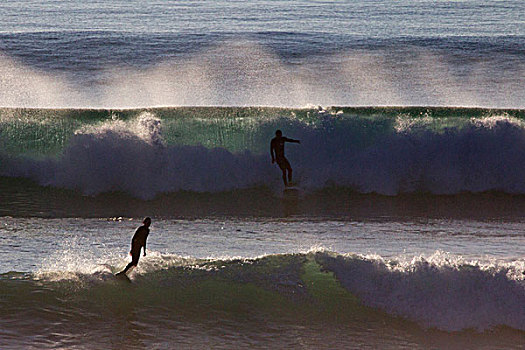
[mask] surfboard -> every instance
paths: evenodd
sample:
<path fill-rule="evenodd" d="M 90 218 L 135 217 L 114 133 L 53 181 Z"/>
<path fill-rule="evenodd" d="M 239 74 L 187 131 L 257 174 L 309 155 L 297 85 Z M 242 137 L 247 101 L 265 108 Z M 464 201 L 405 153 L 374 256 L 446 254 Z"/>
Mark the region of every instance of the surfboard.
<path fill-rule="evenodd" d="M 131 281 L 128 276 L 124 273 L 122 272 L 120 272 L 114 275 L 114 277 L 118 280 L 124 281 L 130 283 L 131 283 Z"/>
<path fill-rule="evenodd" d="M 299 187 L 295 186 L 288 186 L 290 187 L 285 187 L 283 191 L 283 197 L 286 199 L 298 199 L 300 196 L 302 192 L 302 191 Z"/>
<path fill-rule="evenodd" d="M 283 193 L 299 193 L 300 191 L 300 189 L 298 187 L 294 186 L 289 186 L 284 188 Z"/>

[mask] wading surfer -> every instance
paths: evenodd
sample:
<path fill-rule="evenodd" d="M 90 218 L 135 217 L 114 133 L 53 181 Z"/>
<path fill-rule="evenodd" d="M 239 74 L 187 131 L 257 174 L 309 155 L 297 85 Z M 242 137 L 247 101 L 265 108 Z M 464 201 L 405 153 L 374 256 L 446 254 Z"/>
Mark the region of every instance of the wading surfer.
<path fill-rule="evenodd" d="M 278 129 L 275 133 L 276 136 L 271 140 L 270 149 L 272 160 L 272 164 L 276 162 L 279 166 L 282 171 L 282 176 L 285 187 L 289 187 L 292 180 L 292 170 L 291 166 L 289 162 L 286 158 L 284 154 L 284 150 L 285 142 L 300 143 L 300 140 L 296 140 L 285 137 L 282 136 L 282 131 Z"/>
<path fill-rule="evenodd" d="M 125 269 L 117 274 L 117 276 L 125 274 L 130 268 L 137 266 L 139 261 L 141 248 L 143 248 L 143 255 L 146 256 L 146 241 L 150 231 L 149 227 L 151 224 L 151 218 L 147 217 L 143 220 L 143 225 L 138 228 L 135 233 L 132 239 L 130 255 L 132 256 L 132 261 L 127 265 Z"/>

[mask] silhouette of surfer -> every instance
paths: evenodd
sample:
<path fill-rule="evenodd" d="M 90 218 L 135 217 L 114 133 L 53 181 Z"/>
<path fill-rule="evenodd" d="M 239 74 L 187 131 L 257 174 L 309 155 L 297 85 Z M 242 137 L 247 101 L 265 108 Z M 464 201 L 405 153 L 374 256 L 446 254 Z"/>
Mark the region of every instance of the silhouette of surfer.
<path fill-rule="evenodd" d="M 141 248 L 143 248 L 143 255 L 146 256 L 146 241 L 150 231 L 149 227 L 151 224 L 151 217 L 146 217 L 143 221 L 143 225 L 138 228 L 135 233 L 132 239 L 130 255 L 132 256 L 132 261 L 127 265 L 123 271 L 116 274 L 118 275 L 124 275 L 131 268 L 137 266 L 139 261 Z"/>
<path fill-rule="evenodd" d="M 271 140 L 270 149 L 272 160 L 272 164 L 276 162 L 279 166 L 282 171 L 282 176 L 285 187 L 289 187 L 292 180 L 292 170 L 291 166 L 289 162 L 286 158 L 284 154 L 285 148 L 285 142 L 300 143 L 300 140 L 296 140 L 285 137 L 282 136 L 282 131 L 278 129 L 275 133 L 276 136 Z"/>

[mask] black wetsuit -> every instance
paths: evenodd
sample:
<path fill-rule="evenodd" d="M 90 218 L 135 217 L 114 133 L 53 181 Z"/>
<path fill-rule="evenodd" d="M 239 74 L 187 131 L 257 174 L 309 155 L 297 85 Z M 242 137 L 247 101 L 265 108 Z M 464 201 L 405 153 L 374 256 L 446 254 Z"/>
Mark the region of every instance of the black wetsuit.
<path fill-rule="evenodd" d="M 123 271 L 125 274 L 127 270 L 134 266 L 137 266 L 139 261 L 141 248 L 146 249 L 146 241 L 150 231 L 146 226 L 140 226 L 135 233 L 132 239 L 131 248 L 131 252 L 132 260 L 126 267 Z"/>
<path fill-rule="evenodd" d="M 276 161 L 282 171 L 282 175 L 285 186 L 288 186 L 292 179 L 292 170 L 291 166 L 289 162 L 284 155 L 284 147 L 286 142 L 300 143 L 299 140 L 290 139 L 282 136 L 280 137 L 276 137 L 271 140 L 270 148 L 272 159 Z"/>

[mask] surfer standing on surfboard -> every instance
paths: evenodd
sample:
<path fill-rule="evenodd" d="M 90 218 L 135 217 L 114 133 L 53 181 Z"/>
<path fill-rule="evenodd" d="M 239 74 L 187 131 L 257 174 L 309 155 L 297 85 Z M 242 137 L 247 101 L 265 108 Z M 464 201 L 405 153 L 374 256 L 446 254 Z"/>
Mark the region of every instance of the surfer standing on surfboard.
<path fill-rule="evenodd" d="M 285 137 L 282 136 L 282 131 L 278 129 L 275 133 L 276 137 L 271 140 L 270 149 L 272 160 L 272 164 L 277 161 L 277 163 L 282 171 L 282 176 L 284 183 L 285 187 L 289 187 L 292 180 L 292 170 L 291 166 L 289 162 L 286 158 L 284 154 L 285 148 L 285 142 L 300 143 L 300 140 L 296 140 Z"/>
<path fill-rule="evenodd" d="M 146 256 L 146 241 L 150 231 L 149 227 L 151 224 L 151 217 L 146 217 L 143 221 L 143 225 L 138 228 L 135 233 L 132 239 L 131 249 L 130 253 L 132 257 L 132 261 L 127 265 L 125 269 L 116 275 L 121 275 L 126 273 L 130 268 L 137 266 L 139 261 L 141 248 L 143 248 L 143 255 Z"/>

